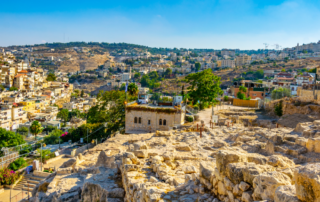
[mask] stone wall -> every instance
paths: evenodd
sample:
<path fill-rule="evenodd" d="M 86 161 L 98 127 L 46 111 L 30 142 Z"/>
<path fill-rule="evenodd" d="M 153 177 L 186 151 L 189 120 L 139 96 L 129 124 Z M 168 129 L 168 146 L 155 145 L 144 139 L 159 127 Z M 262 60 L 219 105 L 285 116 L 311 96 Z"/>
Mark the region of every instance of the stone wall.
<path fill-rule="evenodd" d="M 0 169 L 4 168 L 8 166 L 9 166 L 10 163 L 14 161 L 18 158 L 19 158 L 19 154 L 18 152 L 14 152 L 6 156 L 0 157 Z"/>

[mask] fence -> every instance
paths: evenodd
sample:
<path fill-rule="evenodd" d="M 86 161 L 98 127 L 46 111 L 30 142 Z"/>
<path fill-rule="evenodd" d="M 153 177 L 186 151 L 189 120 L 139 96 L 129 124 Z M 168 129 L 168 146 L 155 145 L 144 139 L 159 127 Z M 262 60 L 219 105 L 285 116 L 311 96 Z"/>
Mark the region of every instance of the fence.
<path fill-rule="evenodd" d="M 30 192 L 21 189 L 21 190 L 15 190 L 11 189 L 10 192 L 11 192 L 10 195 L 10 202 L 18 202 L 24 199 L 29 199 L 31 194 L 28 193 Z M 16 192 L 18 191 L 18 193 Z"/>
<path fill-rule="evenodd" d="M 258 108 L 259 106 L 259 101 L 257 100 L 247 100 L 235 99 L 233 100 L 233 104 L 234 106 L 249 107 L 254 107 Z"/>

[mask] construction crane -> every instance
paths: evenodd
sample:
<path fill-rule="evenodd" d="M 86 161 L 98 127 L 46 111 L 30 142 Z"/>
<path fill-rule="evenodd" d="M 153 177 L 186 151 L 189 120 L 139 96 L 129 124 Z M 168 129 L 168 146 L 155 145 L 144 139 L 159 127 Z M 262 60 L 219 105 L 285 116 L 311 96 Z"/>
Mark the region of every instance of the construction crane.
<path fill-rule="evenodd" d="M 266 51 L 268 48 L 269 44 L 268 43 L 264 43 Z"/>

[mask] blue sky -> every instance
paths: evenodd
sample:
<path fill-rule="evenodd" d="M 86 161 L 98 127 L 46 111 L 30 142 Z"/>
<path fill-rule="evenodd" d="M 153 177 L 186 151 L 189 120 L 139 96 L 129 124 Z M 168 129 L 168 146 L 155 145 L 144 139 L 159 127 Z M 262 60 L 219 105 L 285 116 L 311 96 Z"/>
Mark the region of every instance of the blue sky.
<path fill-rule="evenodd" d="M 274 48 L 273 44 L 278 44 L 283 47 L 291 47 L 297 44 L 316 42 L 320 39 L 320 0 L 314 0 L 200 0 L 141 0 L 95 1 L 70 0 L 40 1 L 36 0 L 26 1 L 15 0 L 17 1 L 1 1 L 0 20 L 0 46 L 35 44 L 47 42 L 89 41 L 102 42 L 124 42 L 145 45 L 153 47 L 202 48 L 211 48 L 215 49 L 228 48 L 253 49 L 265 48 L 263 43 L 270 43 L 269 48 Z"/>

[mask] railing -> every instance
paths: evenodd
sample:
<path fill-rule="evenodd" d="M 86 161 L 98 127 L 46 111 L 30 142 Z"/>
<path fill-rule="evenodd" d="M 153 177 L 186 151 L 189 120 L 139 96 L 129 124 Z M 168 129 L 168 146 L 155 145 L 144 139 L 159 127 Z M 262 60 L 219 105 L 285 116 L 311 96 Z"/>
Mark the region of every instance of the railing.
<path fill-rule="evenodd" d="M 186 108 L 186 110 L 193 114 L 197 114 L 198 112 L 199 111 L 187 105 Z"/>
<path fill-rule="evenodd" d="M 29 199 L 29 191 L 25 191 L 21 189 L 22 190 L 18 191 L 20 192 L 12 196 L 10 194 L 10 202 L 18 202 L 22 200 L 23 199 Z M 28 189 L 29 187 L 29 181 L 28 183 Z M 13 192 L 13 190 L 10 190 L 10 192 Z"/>

